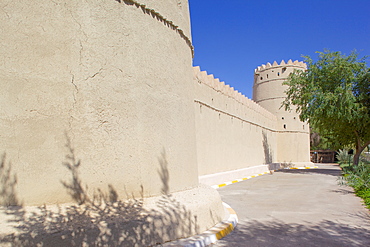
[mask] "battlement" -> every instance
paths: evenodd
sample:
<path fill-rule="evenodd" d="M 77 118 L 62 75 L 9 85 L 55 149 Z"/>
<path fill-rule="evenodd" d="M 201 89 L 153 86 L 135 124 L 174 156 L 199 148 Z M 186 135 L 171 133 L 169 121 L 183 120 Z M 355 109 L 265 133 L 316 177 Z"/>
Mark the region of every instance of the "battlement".
<path fill-rule="evenodd" d="M 238 91 L 229 85 L 224 82 L 219 80 L 218 78 L 214 78 L 214 74 L 208 74 L 207 71 L 201 71 L 200 66 L 195 66 L 197 67 L 193 67 L 193 73 L 194 79 L 200 83 L 204 84 L 208 86 L 214 90 L 224 95 L 233 99 L 239 103 L 247 107 L 269 119 L 276 119 L 276 116 L 271 113 L 261 106 Z"/>
<path fill-rule="evenodd" d="M 287 79 L 290 73 L 292 73 L 295 69 L 300 70 L 307 70 L 307 65 L 303 62 L 296 60 L 293 62 L 291 59 L 286 62 L 282 60 L 279 65 L 275 60 L 272 65 L 271 63 L 263 64 L 255 69 L 254 76 L 254 90 L 258 84 L 269 82 L 275 82 Z M 274 92 L 269 90 L 263 89 L 264 93 L 272 93 Z M 280 90 L 280 97 L 285 97 L 285 93 Z M 280 88 L 281 81 L 279 82 L 276 89 Z M 254 93 L 253 99 L 258 103 L 260 102 L 256 100 Z M 276 97 L 275 93 L 274 94 Z"/>
<path fill-rule="evenodd" d="M 275 60 L 272 64 L 268 62 L 265 66 L 265 64 L 261 64 L 263 65 L 257 67 L 257 69 L 255 69 L 255 74 L 257 74 L 264 71 L 265 70 L 274 68 L 287 67 L 295 67 L 302 68 L 306 70 L 307 69 L 307 65 L 304 62 L 296 60 L 293 62 L 291 59 L 286 62 L 283 60 L 282 60 L 279 65 Z"/>

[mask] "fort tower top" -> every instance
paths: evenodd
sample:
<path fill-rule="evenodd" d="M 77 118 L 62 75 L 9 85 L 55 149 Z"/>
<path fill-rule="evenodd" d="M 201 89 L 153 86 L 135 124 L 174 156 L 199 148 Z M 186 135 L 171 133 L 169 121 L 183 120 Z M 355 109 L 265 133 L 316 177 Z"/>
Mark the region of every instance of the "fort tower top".
<path fill-rule="evenodd" d="M 280 123 L 277 129 L 283 131 L 287 130 L 296 131 L 307 130 L 306 126 L 301 121 L 300 123 L 298 114 L 293 110 L 290 112 L 285 111 L 281 106 L 282 102 L 286 97 L 285 90 L 288 88 L 282 84 L 294 70 L 304 70 L 307 68 L 305 63 L 296 61 L 289 60 L 286 64 L 283 59 L 279 65 L 276 61 L 271 65 L 270 63 L 264 64 L 255 69 L 253 92 L 253 100 L 260 105 L 278 117 Z"/>
<path fill-rule="evenodd" d="M 278 149 L 277 162 L 296 162 L 309 161 L 309 155 L 307 151 L 309 148 L 309 125 L 299 120 L 299 116 L 294 108 L 290 111 L 286 111 L 281 105 L 286 96 L 286 92 L 287 86 L 282 84 L 294 70 L 306 70 L 307 68 L 306 64 L 302 62 L 289 60 L 287 63 L 283 59 L 279 65 L 276 61 L 272 64 L 268 63 L 260 66 L 255 70 L 253 92 L 253 100 L 267 110 L 274 114 L 278 118 L 276 129 L 278 133 Z"/>

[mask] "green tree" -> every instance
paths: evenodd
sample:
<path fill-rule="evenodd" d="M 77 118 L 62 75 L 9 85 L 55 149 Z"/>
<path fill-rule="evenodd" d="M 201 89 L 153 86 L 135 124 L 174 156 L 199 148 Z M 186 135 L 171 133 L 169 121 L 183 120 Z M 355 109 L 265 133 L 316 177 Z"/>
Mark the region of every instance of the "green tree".
<path fill-rule="evenodd" d="M 333 149 L 331 142 L 325 137 L 321 135 L 320 134 L 317 130 L 313 129 L 310 125 L 310 146 L 311 150 L 326 150 Z"/>
<path fill-rule="evenodd" d="M 323 52 L 318 52 L 318 58 L 315 63 L 310 56 L 303 56 L 308 67 L 306 71 L 295 70 L 283 84 L 288 86 L 286 92 L 287 96 L 282 105 L 287 110 L 292 110 L 293 106 L 300 115 L 301 121 L 308 121 L 312 127 L 325 137 L 337 148 L 348 146 L 355 147 L 354 164 L 358 166 L 360 154 L 370 143 L 370 70 L 366 64 L 367 57 L 359 59 L 357 52 L 352 52 L 349 56 L 343 55 L 339 52 L 333 52 L 326 50 Z"/>

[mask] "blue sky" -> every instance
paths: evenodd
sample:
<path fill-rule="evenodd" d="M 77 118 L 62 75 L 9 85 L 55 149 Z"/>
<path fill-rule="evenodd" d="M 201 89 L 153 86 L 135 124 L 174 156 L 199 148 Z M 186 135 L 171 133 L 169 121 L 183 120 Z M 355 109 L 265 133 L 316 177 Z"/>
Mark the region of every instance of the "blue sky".
<path fill-rule="evenodd" d="M 204 70 L 230 85 L 248 97 L 252 98 L 253 75 L 255 67 L 268 62 L 286 60 L 303 60 L 302 55 L 309 55 L 316 58 L 315 52 L 327 49 L 348 54 L 355 48 L 361 56 L 370 55 L 370 0 L 271 0 L 260 1 L 246 0 L 189 0 L 191 20 L 193 44 L 195 48 L 194 66 L 200 66 Z"/>

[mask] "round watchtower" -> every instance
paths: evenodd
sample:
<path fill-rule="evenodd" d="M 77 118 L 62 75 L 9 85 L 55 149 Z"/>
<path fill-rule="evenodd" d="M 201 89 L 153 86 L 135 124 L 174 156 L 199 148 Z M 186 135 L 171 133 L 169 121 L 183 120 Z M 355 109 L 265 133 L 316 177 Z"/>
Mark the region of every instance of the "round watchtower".
<path fill-rule="evenodd" d="M 276 130 L 278 133 L 278 154 L 277 156 L 278 162 L 288 162 L 301 165 L 310 161 L 309 154 L 309 125 L 299 120 L 299 116 L 294 109 L 291 111 L 286 111 L 281 105 L 286 96 L 285 91 L 288 87 L 282 84 L 294 70 L 304 70 L 307 68 L 305 63 L 302 62 L 289 60 L 286 64 L 284 60 L 279 64 L 275 61 L 272 65 L 269 63 L 260 66 L 255 70 L 253 92 L 253 100 L 272 113 L 277 116 L 277 123 Z"/>

